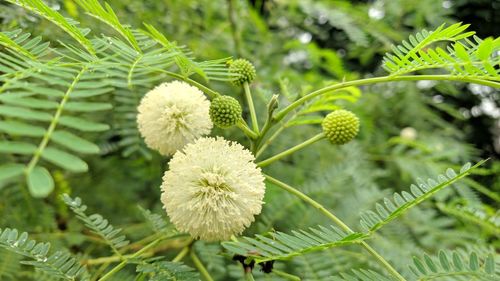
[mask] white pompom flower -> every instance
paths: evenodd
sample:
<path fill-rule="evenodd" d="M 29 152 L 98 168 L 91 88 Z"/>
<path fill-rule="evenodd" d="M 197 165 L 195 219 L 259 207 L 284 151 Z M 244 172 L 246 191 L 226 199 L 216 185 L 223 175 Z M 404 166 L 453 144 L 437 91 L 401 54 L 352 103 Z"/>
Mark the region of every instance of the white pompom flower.
<path fill-rule="evenodd" d="M 139 131 L 143 137 L 147 146 L 152 149 L 158 150 L 162 155 L 173 155 L 177 150 L 181 149 L 188 143 L 192 142 L 202 136 L 210 133 L 213 126 L 209 114 L 210 103 L 204 95 L 199 89 L 184 82 L 174 81 L 173 82 L 163 83 L 147 93 L 142 99 L 138 108 L 137 122 Z"/>
<path fill-rule="evenodd" d="M 265 190 L 264 178 L 260 170 L 254 162 L 254 156 L 240 144 L 228 141 L 220 137 L 215 138 L 203 137 L 191 144 L 186 145 L 182 151 L 178 151 L 169 162 L 169 170 L 165 172 L 163 179 L 161 200 L 171 221 L 179 231 L 190 233 L 193 237 L 208 241 L 227 240 L 234 234 L 239 234 L 254 221 L 254 216 L 261 212 Z"/>

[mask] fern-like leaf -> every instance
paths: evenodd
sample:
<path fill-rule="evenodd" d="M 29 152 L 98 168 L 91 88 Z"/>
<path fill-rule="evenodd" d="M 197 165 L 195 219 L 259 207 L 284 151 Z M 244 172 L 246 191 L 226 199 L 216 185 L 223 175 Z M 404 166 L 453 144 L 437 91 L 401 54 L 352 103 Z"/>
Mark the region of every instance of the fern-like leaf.
<path fill-rule="evenodd" d="M 418 185 L 411 185 L 410 189 L 411 193 L 404 191 L 401 193 L 395 193 L 392 200 L 385 198 L 383 203 L 377 203 L 376 206 L 375 211 L 368 211 L 361 214 L 361 225 L 367 232 L 373 232 L 395 219 L 411 208 L 429 198 L 442 189 L 450 185 L 469 174 L 474 169 L 483 164 L 486 161 L 482 161 L 471 167 L 470 163 L 465 164 L 461 169 L 459 174 L 450 168 L 446 171 L 446 175 L 439 175 L 437 181 L 429 179 L 427 183 L 419 180 Z"/>
<path fill-rule="evenodd" d="M 292 231 L 292 235 L 280 232 L 274 232 L 270 233 L 271 237 L 267 237 L 257 234 L 255 238 L 244 237 L 239 242 L 226 242 L 222 243 L 223 247 L 236 254 L 253 258 L 258 263 L 273 260 L 280 260 L 287 259 L 310 252 L 324 250 L 330 248 L 357 243 L 360 242 L 368 236 L 361 233 L 347 233 L 333 226 L 327 227 L 320 226 L 317 228 L 310 228 L 310 231 L 298 230 L 300 231 Z"/>
<path fill-rule="evenodd" d="M 200 280 L 199 273 L 192 268 L 183 264 L 184 263 L 178 262 L 158 261 L 154 261 L 149 263 L 145 263 L 138 265 L 136 270 L 142 274 L 143 276 L 147 276 L 149 281 L 196 281 Z"/>
<path fill-rule="evenodd" d="M 83 30 L 79 28 L 74 20 L 68 19 L 63 16 L 58 12 L 46 5 L 43 1 L 39 0 L 5 0 L 8 2 L 22 7 L 29 10 L 38 15 L 52 22 L 58 26 L 66 32 L 77 41 L 91 54 L 95 54 L 95 50 L 89 39 L 84 36 L 90 31 L 88 30 Z"/>
<path fill-rule="evenodd" d="M 458 23 L 445 28 L 443 25 L 431 32 L 424 30 L 416 34 L 415 36 L 411 35 L 408 41 L 403 41 L 401 45 L 393 46 L 393 54 L 386 54 L 383 61 L 383 67 L 393 75 L 400 75 L 426 69 L 442 69 L 453 75 L 468 76 L 483 79 L 498 81 L 500 59 L 493 55 L 500 47 L 500 40 L 489 38 L 483 40 L 474 35 L 472 41 L 468 37 L 472 36 L 475 32 L 464 32 L 469 25 L 464 25 Z M 446 48 L 430 47 L 430 45 L 440 41 L 444 41 L 453 42 Z"/>
<path fill-rule="evenodd" d="M 26 48 L 27 47 L 20 44 L 28 38 L 29 38 L 30 34 L 24 34 L 18 38 L 17 38 L 21 30 L 17 30 L 9 33 L 0 32 L 0 45 L 4 46 L 4 47 L 28 57 L 31 59 L 36 60 L 36 56 L 30 52 L 30 50 Z M 26 43 L 31 45 L 29 46 L 33 46 L 37 45 L 36 41 L 41 39 L 41 37 L 37 37 Z M 13 37 L 16 39 L 11 39 Z"/>
<path fill-rule="evenodd" d="M 444 251 L 440 251 L 437 257 L 432 257 L 428 255 L 424 255 L 422 258 L 416 257 L 413 258 L 413 264 L 409 266 L 412 273 L 416 276 L 418 280 L 432 280 L 446 278 L 446 280 L 481 280 L 485 281 L 492 280 L 500 280 L 500 275 L 495 273 L 495 262 L 494 255 L 490 254 L 483 258 L 479 258 L 475 252 L 471 252 L 467 255 L 464 254 L 457 251 L 453 252 Z"/>
<path fill-rule="evenodd" d="M 38 243 L 35 241 L 28 238 L 28 234 L 24 232 L 19 235 L 18 231 L 15 229 L 5 228 L 7 229 L 0 229 L 0 247 L 4 248 L 9 251 L 14 252 L 28 258 L 33 259 L 29 261 L 20 261 L 24 264 L 31 265 L 55 278 L 59 278 L 72 281 L 79 280 L 88 280 L 88 274 L 85 268 L 81 266 L 79 262 L 68 253 L 63 251 L 58 251 L 50 255 L 48 255 L 50 248 L 50 243 Z"/>
<path fill-rule="evenodd" d="M 161 233 L 176 234 L 177 232 L 171 223 L 170 223 L 164 219 L 164 217 L 158 214 L 154 213 L 147 209 L 143 209 L 142 207 L 138 207 L 144 217 L 155 233 Z"/>
<path fill-rule="evenodd" d="M 471 206 L 451 205 L 447 205 L 440 203 L 436 206 L 442 211 L 449 214 L 466 221 L 471 222 L 480 226 L 487 231 L 496 235 L 496 236 L 500 236 L 500 210 L 493 214 L 489 214 L 482 210 Z"/>
<path fill-rule="evenodd" d="M 76 0 L 76 3 L 82 7 L 88 14 L 98 19 L 107 24 L 113 28 L 125 38 L 134 48 L 138 52 L 142 52 L 139 46 L 137 41 L 129 27 L 122 25 L 119 20 L 115 13 L 109 4 L 105 2 L 104 7 L 96 0 Z"/>
<path fill-rule="evenodd" d="M 109 223 L 107 219 L 103 218 L 100 214 L 93 214 L 89 216 L 85 213 L 87 206 L 82 204 L 81 198 L 77 197 L 74 199 L 67 194 L 63 194 L 62 198 L 64 201 L 84 224 L 95 233 L 105 240 L 108 245 L 112 248 L 114 252 L 120 255 L 119 249 L 129 244 L 129 242 L 124 235 L 120 235 L 121 229 L 116 229 Z"/>
<path fill-rule="evenodd" d="M 91 61 L 78 67 L 63 67 L 58 63 L 62 58 L 48 48 L 48 42 L 42 42 L 40 36 L 30 39 L 29 34 L 16 31 L 3 33 L 5 37 L 22 47 L 29 55 L 20 55 L 15 52 L 17 46 L 12 47 L 10 41 L 5 41 L 2 36 L 0 40 L 9 45 L 8 52 L 0 53 L 0 68 L 3 73 L 0 78 L 3 83 L 0 87 L 0 133 L 8 135 L 0 143 L 0 153 L 21 155 L 16 158 L 18 162 L 27 163 L 24 172 L 30 193 L 36 197 L 44 197 L 51 193 L 54 187 L 53 180 L 45 164 L 41 160 L 73 172 L 83 172 L 87 170 L 87 164 L 77 154 L 99 153 L 98 146 L 61 126 L 73 128 L 82 131 L 94 131 L 107 129 L 107 125 L 98 124 L 98 130 L 95 123 L 76 117 L 68 116 L 72 113 L 91 112 L 110 109 L 110 105 L 106 103 L 81 101 L 82 99 L 99 96 L 110 92 L 114 88 L 102 86 L 99 80 L 90 81 L 98 70 L 94 69 Z M 47 61 L 49 54 L 51 58 Z"/>

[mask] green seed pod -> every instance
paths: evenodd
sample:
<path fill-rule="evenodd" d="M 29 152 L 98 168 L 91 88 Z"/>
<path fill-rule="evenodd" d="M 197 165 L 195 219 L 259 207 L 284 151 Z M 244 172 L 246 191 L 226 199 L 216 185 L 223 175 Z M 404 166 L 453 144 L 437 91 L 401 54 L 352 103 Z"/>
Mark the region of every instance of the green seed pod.
<path fill-rule="evenodd" d="M 255 68 L 252 64 L 252 63 L 245 59 L 237 59 L 231 62 L 230 63 L 229 72 L 231 73 L 235 73 L 240 75 L 239 77 L 232 81 L 236 86 L 240 86 L 244 84 L 246 82 L 250 83 L 254 80 L 256 76 L 256 72 Z"/>
<path fill-rule="evenodd" d="M 335 144 L 340 145 L 344 144 L 350 141 L 358 134 L 359 128 L 359 120 L 357 116 L 353 113 L 349 111 L 345 110 L 337 110 L 328 114 L 323 120 L 322 125 L 323 131 L 327 139 L 329 139 L 331 143 Z"/>
<path fill-rule="evenodd" d="M 242 114 L 242 109 L 239 103 L 235 98 L 228 96 L 218 96 L 211 101 L 209 112 L 210 117 L 213 123 L 217 126 L 221 128 L 227 128 L 232 126 L 236 124 L 240 118 Z"/>

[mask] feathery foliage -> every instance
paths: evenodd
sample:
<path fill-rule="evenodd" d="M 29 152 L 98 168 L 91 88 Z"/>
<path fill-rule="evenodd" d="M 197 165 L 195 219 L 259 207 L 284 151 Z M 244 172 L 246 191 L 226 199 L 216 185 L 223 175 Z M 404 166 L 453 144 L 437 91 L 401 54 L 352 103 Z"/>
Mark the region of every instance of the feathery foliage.
<path fill-rule="evenodd" d="M 441 278 L 447 278 L 447 280 L 462 280 L 466 279 L 471 280 L 494 280 L 500 278 L 500 275 L 495 272 L 495 260 L 493 254 L 489 254 L 488 256 L 479 258 L 476 252 L 465 253 L 458 251 L 451 252 L 447 251 L 439 251 L 438 257 L 431 257 L 425 254 L 422 258 L 414 257 L 413 261 L 413 265 L 409 265 L 411 270 L 419 280 L 431 280 Z"/>
<path fill-rule="evenodd" d="M 473 166 L 469 163 L 465 164 L 460 170 L 458 175 L 451 167 L 446 171 L 446 175 L 439 175 L 437 181 L 430 179 L 426 182 L 420 180 L 417 182 L 418 186 L 413 184 L 410 187 L 411 194 L 405 190 L 401 194 L 395 193 L 392 200 L 385 198 L 383 205 L 379 203 L 376 204 L 376 212 L 372 211 L 367 211 L 362 214 L 360 224 L 366 231 L 373 232 L 390 222 L 412 207 L 427 199 L 442 189 L 452 184 L 458 180 L 466 176 L 474 169 L 481 165 L 486 161 L 482 161 Z"/>
<path fill-rule="evenodd" d="M 50 243 L 38 243 L 35 241 L 28 238 L 28 234 L 24 232 L 19 235 L 18 231 L 15 229 L 5 228 L 7 229 L 0 229 L 0 247 L 31 259 L 30 261 L 20 261 L 24 264 L 33 266 L 42 271 L 56 278 L 66 280 L 89 280 L 88 274 L 85 268 L 80 265 L 79 261 L 72 257 L 69 253 L 62 251 L 57 251 L 49 255 Z"/>
<path fill-rule="evenodd" d="M 119 254 L 119 249 L 129 244 L 129 242 L 124 235 L 120 235 L 121 229 L 115 228 L 104 218 L 99 214 L 86 215 L 87 206 L 82 203 L 81 199 L 77 197 L 73 199 L 64 193 L 62 198 L 65 202 L 82 222 L 96 234 L 102 237 L 115 253 Z"/>
<path fill-rule="evenodd" d="M 462 24 L 450 15 L 462 13 L 456 0 L 451 8 L 440 1 L 328 1 L 324 0 L 246 1 L 170 0 L 166 1 L 100 0 L 8 0 L 0 3 L 0 227 L 0 280 L 242 280 L 274 280 L 497 280 L 498 216 L 498 165 L 485 128 L 480 113 L 495 115 L 496 90 L 500 85 L 500 39 L 489 37 L 488 25 Z M 221 95 L 233 96 L 243 107 L 242 120 L 230 130 L 213 129 L 212 135 L 239 142 L 255 155 L 256 163 L 269 160 L 264 173 L 280 180 L 268 183 L 262 212 L 244 234 L 220 243 L 196 241 L 184 233 L 179 233 L 163 214 L 150 211 L 162 209 L 158 190 L 168 160 L 146 147 L 137 129 L 137 107 L 143 95 L 159 84 L 173 79 L 181 80 L 202 90 L 209 99 Z M 297 141 L 318 133 L 325 114 L 344 108 L 357 114 L 361 124 L 359 136 L 351 143 L 333 148 L 319 135 L 297 145 Z M 247 59 L 257 68 L 257 79 L 239 88 L 229 83 L 240 77 L 227 69 L 232 56 Z M 450 169 L 435 180 L 421 181 L 450 166 L 491 157 L 487 167 L 467 164 L 457 173 Z M 89 206 L 99 206 L 98 213 L 87 215 L 81 196 Z M 15 229 L 24 229 L 42 243 L 35 242 Z M 351 231 L 349 226 L 357 225 L 361 216 L 361 231 Z M 464 100 L 482 103 L 467 109 Z M 474 83 L 466 86 L 445 81 Z M 407 191 L 400 187 L 415 181 Z M 417 258 L 422 252 L 438 253 Z M 60 249 L 51 254 L 49 247 Z M 434 201 L 421 204 L 432 196 Z"/>
<path fill-rule="evenodd" d="M 500 47 L 500 38 L 488 38 L 483 40 L 476 36 L 474 36 L 471 41 L 469 38 L 476 33 L 472 31 L 464 32 L 470 26 L 457 23 L 445 28 L 444 24 L 433 31 L 422 30 L 414 35 L 410 35 L 408 41 L 404 40 L 401 45 L 393 46 L 393 54 L 386 54 L 383 66 L 392 75 L 400 75 L 426 69 L 439 68 L 453 75 L 475 77 L 489 80 L 498 81 L 499 71 L 498 66 L 500 63 L 499 57 L 494 55 Z M 431 45 L 439 42 L 452 42 L 451 45 L 443 48 L 439 47 L 432 48 Z"/>
<path fill-rule="evenodd" d="M 163 261 L 155 261 L 150 263 L 144 263 L 137 266 L 137 272 L 141 273 L 143 277 L 144 276 L 148 276 L 147 280 L 154 281 L 187 281 L 200 280 L 199 274 L 192 268 L 183 264 L 183 263 Z"/>
<path fill-rule="evenodd" d="M 310 228 L 310 231 L 292 231 L 292 235 L 280 232 L 274 232 L 270 233 L 271 237 L 267 237 L 260 235 L 256 235 L 256 238 L 242 237 L 246 241 L 230 242 L 226 242 L 222 243 L 223 247 L 229 250 L 233 253 L 254 258 L 257 263 L 273 260 L 284 259 L 288 259 L 292 257 L 297 256 L 310 252 L 323 250 L 335 247 L 347 245 L 361 242 L 367 235 L 360 233 L 347 233 L 334 226 L 328 227 L 319 226 L 318 228 Z"/>

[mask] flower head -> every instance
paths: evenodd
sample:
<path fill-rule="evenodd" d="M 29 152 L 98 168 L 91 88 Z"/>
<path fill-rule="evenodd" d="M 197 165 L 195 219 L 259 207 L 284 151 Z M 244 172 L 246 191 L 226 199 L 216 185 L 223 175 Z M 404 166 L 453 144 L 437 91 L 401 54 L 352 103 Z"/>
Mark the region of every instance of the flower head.
<path fill-rule="evenodd" d="M 236 59 L 230 63 L 230 67 L 229 69 L 230 73 L 233 73 L 241 75 L 233 81 L 233 85 L 234 84 L 237 86 L 243 85 L 246 82 L 250 83 L 254 80 L 256 76 L 256 72 L 255 68 L 252 64 L 252 63 L 245 59 Z"/>
<path fill-rule="evenodd" d="M 148 147 L 158 150 L 163 155 L 172 155 L 187 144 L 204 135 L 209 134 L 213 126 L 209 116 L 209 111 L 210 103 L 200 90 L 183 82 L 174 81 L 167 83 L 163 83 L 147 93 L 142 99 L 138 109 L 137 121 L 139 130 L 145 141 Z"/>
<path fill-rule="evenodd" d="M 359 130 L 359 120 L 357 116 L 353 113 L 349 111 L 345 110 L 335 110 L 327 115 L 324 119 L 322 123 L 323 130 L 327 138 L 334 144 L 344 144 L 352 140 L 357 134 Z"/>
<path fill-rule="evenodd" d="M 227 128 L 232 126 L 236 124 L 241 117 L 242 111 L 241 105 L 239 103 L 235 98 L 228 96 L 220 96 L 213 99 L 211 103 L 210 108 L 209 114 L 212 121 L 215 125 L 221 128 Z"/>
<path fill-rule="evenodd" d="M 176 153 L 169 163 L 169 170 L 165 172 L 163 179 L 161 200 L 173 224 L 181 231 L 189 232 L 193 237 L 211 241 L 228 239 L 234 234 L 239 234 L 254 221 L 254 216 L 261 212 L 265 188 L 263 175 L 254 162 L 254 156 L 246 149 L 238 143 L 226 141 L 222 138 L 209 138 L 205 137 L 185 146 L 183 150 Z"/>

